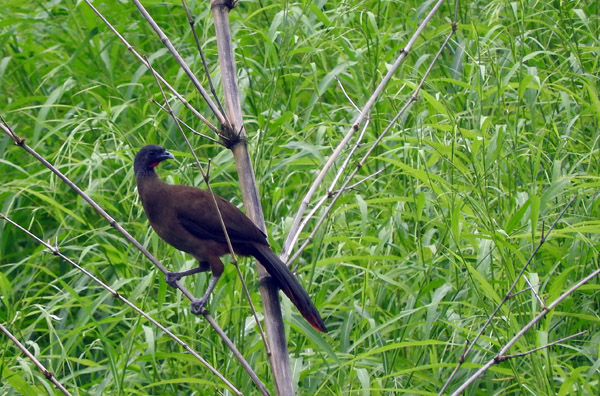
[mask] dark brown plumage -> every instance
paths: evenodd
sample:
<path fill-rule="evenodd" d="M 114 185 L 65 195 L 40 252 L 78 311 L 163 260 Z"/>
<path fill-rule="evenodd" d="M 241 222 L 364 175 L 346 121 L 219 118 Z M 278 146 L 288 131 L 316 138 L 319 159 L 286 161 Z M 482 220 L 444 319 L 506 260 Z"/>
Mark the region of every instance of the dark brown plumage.
<path fill-rule="evenodd" d="M 227 243 L 211 193 L 194 187 L 181 185 L 168 185 L 158 178 L 154 168 L 161 162 L 167 159 L 174 159 L 173 155 L 160 146 L 150 145 L 141 149 L 135 157 L 134 168 L 138 191 L 146 214 L 152 227 L 161 238 L 174 247 L 190 254 L 198 260 L 199 266 L 187 271 L 176 273 L 168 273 L 165 277 L 170 285 L 175 286 L 175 282 L 185 276 L 211 269 L 212 277 L 207 290 L 203 297 L 192 302 L 192 312 L 200 313 L 224 269 L 220 257 L 230 252 Z M 228 234 L 235 253 L 242 256 L 253 256 L 262 264 L 281 289 L 298 309 L 305 319 L 318 331 L 327 332 L 326 328 L 318 312 L 306 292 L 288 268 L 269 247 L 266 235 L 242 212 L 235 206 L 223 198 L 215 195 Z"/>

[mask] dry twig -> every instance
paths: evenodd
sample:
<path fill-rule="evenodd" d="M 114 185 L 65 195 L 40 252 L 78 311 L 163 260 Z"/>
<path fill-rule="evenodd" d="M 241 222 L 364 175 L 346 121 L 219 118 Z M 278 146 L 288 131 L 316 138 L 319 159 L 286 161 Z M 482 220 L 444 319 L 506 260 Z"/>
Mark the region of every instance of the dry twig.
<path fill-rule="evenodd" d="M 47 370 L 39 360 L 7 329 L 0 323 L 0 331 L 2 331 L 33 363 L 49 381 L 51 381 L 62 393 L 66 395 L 71 396 L 67 389 L 59 382 L 51 371 Z M 5 219 L 7 218 L 0 213 L 0 218 Z"/>
<path fill-rule="evenodd" d="M 183 59 L 167 37 L 162 31 L 158 25 L 144 7 L 138 0 L 131 0 L 133 4 L 137 7 L 139 11 L 159 37 L 161 41 L 169 51 L 174 58 L 200 93 L 207 104 L 222 126 L 227 126 L 231 129 L 231 125 L 224 114 L 219 110 L 195 75 Z"/>
<path fill-rule="evenodd" d="M 452 24 L 452 28 L 439 50 L 431 61 L 427 70 L 411 96 L 405 104 L 391 121 L 380 135 L 370 147 L 344 182 L 332 199 L 329 205 L 315 225 L 313 230 L 309 236 L 295 253 L 288 261 L 288 264 L 293 263 L 299 256 L 304 249 L 309 245 L 335 204 L 341 195 L 342 192 L 346 190 L 348 185 L 361 168 L 366 162 L 374 150 L 395 124 L 398 119 L 407 111 L 411 104 L 418 99 L 418 95 L 422 87 L 442 52 L 446 46 L 456 29 L 456 24 Z M 430 20 L 435 9 L 430 12 L 428 16 Z M 293 235 L 291 230 L 287 240 Z M 301 228 L 294 231 L 297 233 L 301 232 Z"/>
<path fill-rule="evenodd" d="M 171 115 L 178 120 L 175 122 L 177 122 L 184 126 L 191 132 L 194 134 L 206 139 L 209 140 L 214 143 L 222 146 L 225 147 L 224 143 L 217 139 L 211 137 L 202 133 L 197 131 L 175 115 Z M 153 104 L 157 105 L 160 109 L 169 114 L 170 114 L 169 110 L 164 106 L 154 99 L 152 97 L 150 100 Z"/>
<path fill-rule="evenodd" d="M 474 340 L 467 340 L 466 343 L 465 348 L 455 368 L 444 384 L 439 393 L 440 396 L 443 394 L 453 379 L 471 351 L 501 308 L 509 299 L 516 295 L 513 292 L 524 273 L 535 256 L 559 221 L 576 198 L 576 195 L 568 203 L 553 223 L 546 233 L 542 233 L 539 243 L 531 254 L 515 280 L 505 295 L 503 299 L 493 312 L 488 318 L 486 322 L 476 336 Z M 542 303 L 543 310 L 548 308 Z"/>
<path fill-rule="evenodd" d="M 406 45 L 400 52 L 397 58 L 365 104 L 362 110 L 354 121 L 352 126 L 335 149 L 315 179 L 302 201 L 294 219 L 283 248 L 281 256 L 282 260 L 290 263 L 296 259 L 287 260 L 291 253 L 299 235 L 302 230 L 300 227 L 304 215 L 313 196 L 325 177 L 326 174 L 359 127 L 367 117 L 372 107 L 412 48 L 416 41 L 442 4 L 444 0 L 438 0 L 413 34 L 411 38 Z M 299 256 L 297 251 L 295 257 Z"/>
<path fill-rule="evenodd" d="M 186 1 L 182 0 L 182 4 L 185 10 L 188 21 L 188 23 L 193 34 L 197 49 L 201 57 L 202 62 L 209 85 L 212 94 L 219 109 L 222 114 L 225 114 L 225 111 L 224 111 L 213 84 L 208 65 L 203 52 L 201 46 L 197 33 L 195 29 L 195 21 L 191 15 Z"/>
<path fill-rule="evenodd" d="M 137 59 L 149 69 L 149 66 L 142 57 L 135 49 L 110 23 L 91 3 L 89 0 L 84 0 L 85 2 L 107 26 Z M 160 81 L 179 99 L 181 103 L 208 126 L 215 134 L 220 135 L 219 129 L 214 126 L 178 92 L 161 76 L 159 76 Z"/>
<path fill-rule="evenodd" d="M 548 313 L 580 287 L 592 279 L 600 274 L 600 269 L 597 269 L 582 279 L 561 295 L 553 302 L 542 309 L 541 312 L 526 325 L 510 340 L 505 345 L 498 353 L 478 370 L 458 388 L 452 393 L 452 396 L 458 396 L 479 377 L 493 365 L 508 358 L 506 354 L 508 351 L 519 339 Z M 571 338 L 582 334 L 579 333 L 567 338 Z"/>

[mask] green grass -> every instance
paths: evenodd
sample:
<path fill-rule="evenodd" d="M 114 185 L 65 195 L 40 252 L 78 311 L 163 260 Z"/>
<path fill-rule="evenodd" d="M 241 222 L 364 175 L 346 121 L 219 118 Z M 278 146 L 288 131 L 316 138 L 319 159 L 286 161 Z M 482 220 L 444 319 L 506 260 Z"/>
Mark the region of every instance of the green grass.
<path fill-rule="evenodd" d="M 355 181 L 385 167 L 385 171 L 344 195 L 298 263 L 298 273 L 331 332 L 323 337 L 310 331 L 287 299 L 282 298 L 293 372 L 301 395 L 437 394 L 457 363 L 467 338 L 473 339 L 510 286 L 542 236 L 573 196 L 577 197 L 525 273 L 549 303 L 579 279 L 598 268 L 600 183 L 599 121 L 600 13 L 598 2 L 474 1 L 459 3 L 459 28 L 429 77 L 418 100 L 361 169 Z M 146 71 L 85 5 L 74 1 L 29 3 L 5 0 L 0 28 L 0 113 L 26 142 L 68 176 L 170 269 L 194 266 L 190 258 L 170 248 L 150 230 L 134 187 L 132 158 L 143 144 L 159 143 L 174 151 L 177 160 L 158 169 L 167 182 L 204 185 L 172 119 L 147 100 L 162 98 L 151 73 Z M 352 100 L 362 107 L 431 5 L 420 2 L 350 0 L 341 2 L 243 2 L 230 15 L 249 145 L 273 249 L 279 252 L 304 193 L 357 114 L 333 79 L 337 75 Z M 66 263 L 62 262 L 10 225 L 0 221 L 0 319 L 74 395 L 117 395 L 212 394 L 225 387 L 178 345 Z M 190 314 L 187 299 L 167 288 L 160 273 L 98 214 L 46 168 L 2 135 L 0 139 L 0 211 L 46 240 L 57 241 L 61 251 L 84 266 L 180 336 L 246 394 L 259 393 L 206 323 Z M 542 351 L 495 365 L 466 391 L 473 395 L 595 395 L 599 394 L 600 288 L 597 278 L 579 290 L 517 342 L 510 353 L 524 352 L 586 329 L 588 334 Z M 406 102 L 450 28 L 455 9 L 452 2 L 442 6 L 371 113 L 371 124 L 356 155 L 357 161 Z M 270 389 L 274 389 L 268 362 L 233 266 L 228 266 L 209 303 L 210 311 Z M 132 4 L 111 1 L 95 4 L 140 53 L 206 116 L 210 112 Z M 449 388 L 454 390 L 541 310 L 531 292 L 524 292 L 503 307 Z M 59 393 L 4 337 L 0 337 L 0 395 Z M 145 5 L 202 81 L 206 81 L 182 7 L 178 2 L 147 1 Z M 190 139 L 203 160 L 212 159 L 211 184 L 217 193 L 241 205 L 232 154 L 196 136 Z M 219 72 L 210 10 L 206 2 L 191 3 L 212 75 L 219 86 Z M 247 259 L 240 265 L 256 307 L 261 310 L 254 263 Z M 184 282 L 198 296 L 208 284 L 202 275 Z M 180 117 L 204 133 L 203 125 L 173 100 Z"/>

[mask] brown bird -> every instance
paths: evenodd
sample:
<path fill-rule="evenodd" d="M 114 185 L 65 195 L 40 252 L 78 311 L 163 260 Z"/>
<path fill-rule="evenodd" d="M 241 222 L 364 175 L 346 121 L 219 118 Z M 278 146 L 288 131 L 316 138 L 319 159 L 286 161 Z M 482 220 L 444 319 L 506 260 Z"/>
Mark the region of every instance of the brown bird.
<path fill-rule="evenodd" d="M 134 168 L 138 191 L 146 214 L 154 231 L 166 242 L 177 249 L 189 253 L 198 261 L 199 266 L 184 272 L 170 272 L 165 275 L 166 282 L 176 288 L 175 282 L 185 276 L 211 269 L 212 276 L 207 290 L 202 298 L 192 301 L 192 312 L 196 314 L 201 312 L 224 269 L 220 256 L 230 253 L 215 204 L 211 193 L 194 187 L 182 185 L 170 185 L 159 179 L 154 168 L 162 161 L 175 158 L 163 147 L 156 145 L 149 145 L 142 148 L 135 157 Z M 316 308 L 299 282 L 289 269 L 269 247 L 266 235 L 238 208 L 223 198 L 215 195 L 222 218 L 235 253 L 241 256 L 253 256 L 263 265 L 279 287 L 298 309 L 304 318 L 318 331 L 328 332 Z"/>

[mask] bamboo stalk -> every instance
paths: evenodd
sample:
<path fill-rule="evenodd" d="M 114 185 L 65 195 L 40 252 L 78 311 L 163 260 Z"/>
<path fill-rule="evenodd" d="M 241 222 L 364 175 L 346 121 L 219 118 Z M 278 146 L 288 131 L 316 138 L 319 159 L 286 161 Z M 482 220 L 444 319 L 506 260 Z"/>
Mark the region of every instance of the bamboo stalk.
<path fill-rule="evenodd" d="M 242 196 L 247 214 L 261 230 L 266 231 L 261 203 L 252 166 L 248 152 L 238 89 L 235 64 L 228 17 L 232 3 L 221 0 L 211 0 L 211 6 L 213 14 L 216 35 L 226 114 L 232 125 L 232 136 L 228 136 L 236 165 Z M 263 307 L 271 367 L 278 395 L 294 395 L 292 378 L 279 299 L 278 289 L 262 265 L 257 262 L 260 284 L 260 290 Z"/>

